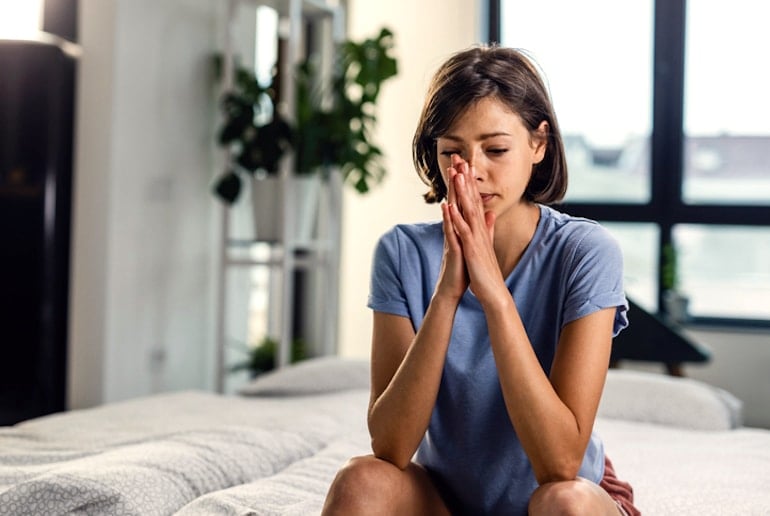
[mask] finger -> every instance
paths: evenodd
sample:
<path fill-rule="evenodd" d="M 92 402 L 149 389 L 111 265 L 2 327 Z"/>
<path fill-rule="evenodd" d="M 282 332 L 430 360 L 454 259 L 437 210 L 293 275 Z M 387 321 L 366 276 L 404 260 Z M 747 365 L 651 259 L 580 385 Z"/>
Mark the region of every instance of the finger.
<path fill-rule="evenodd" d="M 480 210 L 483 212 L 483 204 L 481 201 L 481 197 L 479 192 L 478 187 L 477 175 L 475 166 L 471 165 L 468 172 L 466 176 L 467 181 L 466 182 L 468 189 L 468 191 L 472 198 L 476 203 Z"/>
<path fill-rule="evenodd" d="M 461 212 L 460 207 L 456 204 L 448 204 L 448 213 L 450 220 L 458 241 L 458 245 L 462 245 L 463 241 L 470 236 L 471 230 L 469 225 L 465 218 L 465 214 Z"/>
<path fill-rule="evenodd" d="M 468 178 L 468 173 L 457 174 L 455 181 L 455 194 L 457 198 L 457 204 L 463 216 L 468 223 L 473 226 L 479 221 L 483 221 L 483 211 L 479 194 L 475 190 L 475 186 Z"/>
<path fill-rule="evenodd" d="M 459 249 L 459 240 L 453 222 L 452 223 L 451 210 L 453 205 L 448 203 L 441 203 L 443 226 L 445 241 L 449 247 Z"/>
<path fill-rule="evenodd" d="M 468 170 L 467 177 L 469 185 L 472 187 L 472 191 L 476 194 L 478 194 L 476 167 L 472 165 L 470 165 Z"/>
<path fill-rule="evenodd" d="M 454 179 L 459 172 L 459 167 L 461 166 L 462 160 L 457 153 L 450 155 L 450 165 L 447 169 L 447 201 L 451 204 L 456 204 L 457 202 L 456 190 L 454 184 Z"/>
<path fill-rule="evenodd" d="M 490 241 L 494 242 L 494 227 L 496 219 L 495 213 L 491 211 L 484 212 L 484 218 L 490 239 Z"/>
<path fill-rule="evenodd" d="M 457 173 L 455 168 L 451 166 L 447 168 L 447 202 L 450 204 L 456 204 L 457 202 L 456 189 L 454 184 Z"/>
<path fill-rule="evenodd" d="M 483 211 L 481 202 L 473 172 L 474 168 L 469 165 L 464 172 L 463 179 L 467 205 L 463 209 L 470 210 L 474 210 L 477 217 L 481 218 Z"/>
<path fill-rule="evenodd" d="M 464 172 L 464 164 L 467 165 L 467 163 L 459 154 L 455 153 L 451 155 L 450 160 L 451 166 L 459 172 Z"/>

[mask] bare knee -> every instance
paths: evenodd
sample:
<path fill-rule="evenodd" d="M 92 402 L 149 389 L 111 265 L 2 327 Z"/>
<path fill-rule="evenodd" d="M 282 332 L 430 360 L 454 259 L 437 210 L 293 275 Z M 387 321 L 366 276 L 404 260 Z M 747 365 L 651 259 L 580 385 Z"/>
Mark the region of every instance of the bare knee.
<path fill-rule="evenodd" d="M 618 515 L 617 505 L 601 487 L 587 480 L 580 478 L 572 481 L 554 482 L 541 485 L 530 498 L 529 509 L 529 515 L 554 515 L 567 516 L 590 515 Z"/>
<path fill-rule="evenodd" d="M 322 514 L 376 514 L 387 507 L 389 496 L 386 486 L 390 485 L 389 478 L 402 472 L 396 466 L 373 456 L 364 456 L 351 458 L 338 472 L 330 487 Z"/>

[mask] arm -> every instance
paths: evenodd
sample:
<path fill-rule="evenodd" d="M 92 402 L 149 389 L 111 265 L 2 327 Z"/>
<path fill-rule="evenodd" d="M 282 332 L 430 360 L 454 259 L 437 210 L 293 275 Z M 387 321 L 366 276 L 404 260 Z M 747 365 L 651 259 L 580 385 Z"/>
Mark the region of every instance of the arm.
<path fill-rule="evenodd" d="M 419 331 L 416 335 L 408 318 L 378 312 L 374 313 L 372 356 L 372 388 L 368 418 L 368 423 L 373 453 L 377 457 L 390 462 L 402 469 L 406 468 L 424 435 L 428 426 L 439 388 L 456 305 L 434 297 Z"/>
<path fill-rule="evenodd" d="M 458 239 L 451 227 L 448 210 L 445 204 L 442 208 L 445 235 L 442 267 L 436 288 L 420 328 L 416 335 L 408 318 L 375 311 L 374 317 L 372 347 L 372 387 L 368 417 L 368 424 L 374 455 L 403 469 L 408 465 L 427 429 L 437 396 L 457 306 L 467 287 L 467 276 Z M 450 190 L 451 199 L 455 194 Z"/>
<path fill-rule="evenodd" d="M 565 326 L 562 331 L 549 378 L 540 366 L 520 317 L 515 303 L 505 285 L 489 231 L 489 215 L 483 212 L 472 173 L 465 167 L 455 180 L 460 210 L 452 210 L 452 223 L 459 235 L 469 275 L 470 286 L 482 305 L 486 316 L 490 338 L 508 414 L 522 445 L 530 460 L 538 483 L 576 478 L 591 433 L 609 361 L 614 309 L 605 309 L 579 319 Z"/>
<path fill-rule="evenodd" d="M 540 484 L 550 481 L 572 479 L 576 477 L 591 434 L 605 378 L 610 355 L 612 327 L 615 309 L 604 309 L 570 323 L 562 331 L 549 378 L 539 364 L 519 318 L 513 300 L 508 296 L 510 306 L 490 307 L 485 310 L 488 318 L 491 340 L 506 406 L 511 420 L 524 449 L 531 461 L 536 478 Z"/>

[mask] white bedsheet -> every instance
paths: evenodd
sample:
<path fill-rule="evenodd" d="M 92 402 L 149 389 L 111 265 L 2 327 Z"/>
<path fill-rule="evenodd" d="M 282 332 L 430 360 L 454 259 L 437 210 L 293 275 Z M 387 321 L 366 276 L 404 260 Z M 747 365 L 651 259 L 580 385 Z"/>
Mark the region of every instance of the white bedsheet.
<path fill-rule="evenodd" d="M 340 437 L 357 432 L 363 436 L 367 391 L 361 390 L 328 395 L 286 399 L 225 397 L 196 391 L 167 394 L 42 418 L 0 429 L 0 515 L 100 514 L 166 515 L 179 511 L 188 514 L 210 514 L 213 506 L 229 507 L 234 485 L 255 490 L 255 514 L 280 514 L 286 512 L 267 510 L 268 502 L 275 508 L 288 501 L 292 489 L 297 496 L 304 488 L 295 478 L 317 479 L 315 496 L 298 500 L 300 513 L 311 514 L 319 511 L 318 504 L 341 461 L 332 451 L 349 445 Z M 317 464 L 326 464 L 331 453 L 333 463 L 316 472 Z M 213 502 L 201 497 L 216 492 Z"/>
<path fill-rule="evenodd" d="M 200 392 L 170 393 L 42 418 L 0 429 L 0 515 L 67 514 L 203 515 L 216 514 L 297 515 L 318 514 L 334 474 L 350 456 L 369 452 L 364 413 L 369 394 L 365 388 L 317 395 L 275 398 L 223 396 Z M 620 478 L 633 483 L 638 507 L 647 515 L 770 515 L 770 431 L 745 428 L 715 431 L 696 430 L 649 423 L 600 417 L 596 426 Z"/>

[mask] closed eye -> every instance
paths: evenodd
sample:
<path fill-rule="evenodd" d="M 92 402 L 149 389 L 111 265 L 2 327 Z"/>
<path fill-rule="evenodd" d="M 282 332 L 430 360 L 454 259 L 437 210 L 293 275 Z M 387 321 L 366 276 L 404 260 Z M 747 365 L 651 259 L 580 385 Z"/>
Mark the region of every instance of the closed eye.
<path fill-rule="evenodd" d="M 456 154 L 462 158 L 462 154 L 458 151 L 449 149 L 451 150 L 445 150 L 440 152 L 441 157 L 442 156 L 451 157 L 451 155 Z"/>
<path fill-rule="evenodd" d="M 509 150 L 506 148 L 491 148 L 493 149 L 489 149 L 486 151 L 492 154 L 500 155 L 505 153 Z"/>

